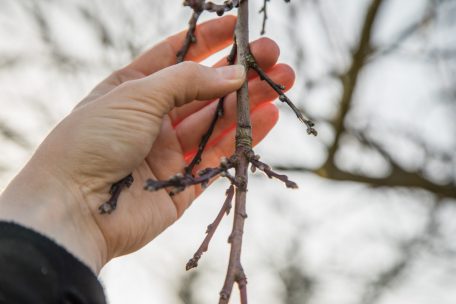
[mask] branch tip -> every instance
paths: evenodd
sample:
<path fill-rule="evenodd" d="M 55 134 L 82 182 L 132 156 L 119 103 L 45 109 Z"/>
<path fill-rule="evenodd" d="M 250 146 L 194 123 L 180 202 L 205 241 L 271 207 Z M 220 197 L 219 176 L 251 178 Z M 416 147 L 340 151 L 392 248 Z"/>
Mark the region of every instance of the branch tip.
<path fill-rule="evenodd" d="M 266 174 L 269 178 L 275 178 L 283 182 L 287 188 L 293 189 L 297 189 L 298 187 L 297 183 L 293 182 L 294 181 L 289 180 L 288 176 L 280 174 L 277 173 L 272 170 L 270 166 L 263 162 L 259 161 L 259 155 L 254 155 L 249 158 L 249 159 L 251 166 L 252 173 L 256 171 L 256 168 Z"/>
<path fill-rule="evenodd" d="M 299 120 L 305 124 L 307 128 L 307 134 L 317 136 L 318 133 L 314 127 L 314 123 L 310 119 L 306 118 L 303 114 L 294 104 L 283 91 L 286 89 L 284 85 L 278 84 L 271 79 L 266 73 L 257 63 L 252 53 L 249 53 L 246 57 L 246 61 L 251 69 L 255 70 L 260 77 L 260 79 L 266 81 L 272 89 L 276 91 L 278 95 L 280 101 L 286 103 L 293 111 Z"/>
<path fill-rule="evenodd" d="M 186 270 L 194 268 L 198 266 L 198 262 L 201 257 L 208 249 L 210 241 L 224 216 L 228 214 L 231 208 L 231 204 L 234 194 L 234 186 L 230 185 L 226 192 L 226 198 L 217 216 L 213 222 L 207 226 L 206 235 L 203 241 L 200 246 L 191 259 L 187 262 L 186 266 Z"/>

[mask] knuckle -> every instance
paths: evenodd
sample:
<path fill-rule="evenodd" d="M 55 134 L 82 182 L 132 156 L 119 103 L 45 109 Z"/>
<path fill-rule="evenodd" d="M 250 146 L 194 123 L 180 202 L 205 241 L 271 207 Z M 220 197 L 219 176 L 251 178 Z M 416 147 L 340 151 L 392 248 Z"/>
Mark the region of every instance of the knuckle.
<path fill-rule="evenodd" d="M 135 91 L 135 87 L 137 82 L 137 80 L 128 80 L 123 82 L 117 87 L 118 91 L 128 94 L 133 92 Z"/>
<path fill-rule="evenodd" d="M 140 78 L 145 76 L 140 72 L 127 67 L 126 67 L 113 71 L 110 77 L 115 83 L 121 84 L 128 81 Z"/>
<path fill-rule="evenodd" d="M 188 61 L 180 63 L 180 64 L 185 73 L 186 76 L 191 77 L 197 77 L 201 74 L 202 70 L 202 66 L 201 65 L 194 62 Z"/>

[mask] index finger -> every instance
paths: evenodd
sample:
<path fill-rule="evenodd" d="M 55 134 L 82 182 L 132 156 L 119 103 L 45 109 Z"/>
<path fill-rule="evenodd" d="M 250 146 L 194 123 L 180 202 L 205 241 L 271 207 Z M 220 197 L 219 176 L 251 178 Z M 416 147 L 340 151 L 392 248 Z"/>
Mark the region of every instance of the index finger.
<path fill-rule="evenodd" d="M 198 62 L 223 49 L 233 42 L 233 34 L 236 21 L 236 17 L 228 14 L 227 16 L 211 20 L 198 25 L 195 31 L 197 42 L 191 45 L 187 54 L 186 60 Z M 187 32 L 186 30 L 169 37 L 141 55 L 125 68 L 135 70 L 145 75 L 149 75 L 157 71 L 177 63 L 176 55 L 182 46 Z"/>

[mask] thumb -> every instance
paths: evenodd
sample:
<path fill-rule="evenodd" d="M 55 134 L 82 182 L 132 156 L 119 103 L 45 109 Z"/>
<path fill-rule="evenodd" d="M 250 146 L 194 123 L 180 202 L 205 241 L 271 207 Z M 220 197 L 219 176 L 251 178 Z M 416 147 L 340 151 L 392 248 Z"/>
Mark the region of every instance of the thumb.
<path fill-rule="evenodd" d="M 184 62 L 164 69 L 147 77 L 141 79 L 130 81 L 118 87 L 120 95 L 127 94 L 129 98 L 139 102 L 146 103 L 154 110 L 155 114 L 162 116 L 168 113 L 172 108 L 183 105 L 194 100 L 207 100 L 224 96 L 231 92 L 240 88 L 245 80 L 246 74 L 245 68 L 241 65 L 235 65 L 216 68 L 207 67 L 193 62 Z"/>

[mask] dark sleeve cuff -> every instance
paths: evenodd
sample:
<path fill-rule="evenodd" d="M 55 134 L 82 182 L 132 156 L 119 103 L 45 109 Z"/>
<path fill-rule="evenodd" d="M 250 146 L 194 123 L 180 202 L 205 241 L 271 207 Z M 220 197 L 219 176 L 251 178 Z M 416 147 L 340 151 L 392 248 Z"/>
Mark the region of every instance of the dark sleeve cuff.
<path fill-rule="evenodd" d="M 106 304 L 102 286 L 92 271 L 84 264 L 63 248 L 48 238 L 34 231 L 14 223 L 0 221 L 0 304 L 7 303 L 31 303 L 35 304 L 62 303 L 83 304 L 87 303 L 100 304 Z"/>

